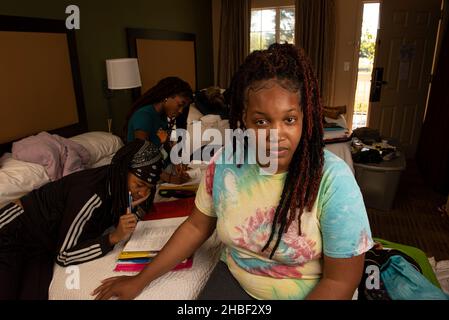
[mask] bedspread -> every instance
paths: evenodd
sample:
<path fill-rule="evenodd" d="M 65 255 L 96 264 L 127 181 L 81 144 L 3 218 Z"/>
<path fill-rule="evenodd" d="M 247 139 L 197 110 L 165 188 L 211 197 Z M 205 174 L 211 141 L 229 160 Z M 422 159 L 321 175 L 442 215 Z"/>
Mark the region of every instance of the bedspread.
<path fill-rule="evenodd" d="M 17 160 L 29 162 L 44 166 L 51 181 L 57 180 L 71 173 L 81 170 L 86 169 L 90 159 L 90 154 L 83 146 L 75 142 L 57 135 L 52 135 L 46 132 L 42 132 L 37 135 L 25 138 L 17 142 L 13 143 L 12 152 L 13 158 Z"/>
<path fill-rule="evenodd" d="M 178 271 L 170 272 L 150 283 L 146 288 L 136 299 L 139 300 L 189 300 L 196 299 L 207 281 L 212 271 L 219 259 L 222 244 L 218 239 L 215 232 L 197 251 L 194 255 L 192 268 Z M 73 267 L 64 268 L 55 264 L 53 279 L 49 289 L 49 300 L 73 299 L 82 300 L 94 299 L 90 294 L 94 289 L 100 285 L 100 281 L 106 278 L 121 275 L 132 275 L 136 273 L 118 272 L 113 272 L 117 257 L 123 248 L 123 244 L 118 244 L 114 250 L 102 258 Z M 186 217 L 156 220 L 152 221 L 159 226 L 171 226 L 173 230 L 184 221 Z M 79 273 L 79 289 L 77 289 L 72 277 L 75 273 Z M 66 282 L 68 282 L 72 289 L 67 288 Z"/>

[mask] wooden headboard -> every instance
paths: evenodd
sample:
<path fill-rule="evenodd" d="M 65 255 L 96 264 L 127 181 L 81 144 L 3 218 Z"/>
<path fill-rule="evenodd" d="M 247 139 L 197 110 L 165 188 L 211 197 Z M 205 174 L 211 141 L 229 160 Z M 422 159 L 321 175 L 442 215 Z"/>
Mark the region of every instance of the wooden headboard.
<path fill-rule="evenodd" d="M 87 126 L 76 47 L 74 31 L 66 29 L 64 20 L 59 20 L 6 16 L 0 16 L 0 139 L 0 152 L 8 150 L 12 142 L 24 137 L 44 131 L 58 134 L 67 137 L 87 131 Z"/>
<path fill-rule="evenodd" d="M 131 57 L 138 58 L 140 73 L 141 73 L 142 87 L 133 91 L 134 98 L 136 98 L 153 86 L 161 79 L 168 76 L 176 76 L 188 82 L 194 91 L 197 87 L 196 48 L 195 34 L 161 30 L 127 28 L 126 30 L 127 34 L 129 55 Z"/>

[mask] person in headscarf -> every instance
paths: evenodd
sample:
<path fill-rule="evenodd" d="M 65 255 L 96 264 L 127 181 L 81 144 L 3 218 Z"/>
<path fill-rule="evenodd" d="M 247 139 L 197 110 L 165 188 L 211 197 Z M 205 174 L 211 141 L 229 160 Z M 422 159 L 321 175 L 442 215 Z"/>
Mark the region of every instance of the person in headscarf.
<path fill-rule="evenodd" d="M 52 278 L 54 262 L 62 266 L 74 265 L 100 258 L 112 250 L 115 244 L 128 238 L 135 228 L 138 220 L 138 208 L 147 202 L 151 201 L 164 164 L 160 150 L 150 142 L 137 139 L 120 149 L 114 156 L 110 165 L 74 173 L 54 182 L 47 184 L 0 209 L 0 299 L 48 299 L 48 288 Z"/>

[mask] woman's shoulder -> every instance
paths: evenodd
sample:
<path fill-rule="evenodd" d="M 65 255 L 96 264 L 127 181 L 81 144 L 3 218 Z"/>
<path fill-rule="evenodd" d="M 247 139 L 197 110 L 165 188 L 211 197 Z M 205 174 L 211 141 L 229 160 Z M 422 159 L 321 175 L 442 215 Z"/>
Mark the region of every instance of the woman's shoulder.
<path fill-rule="evenodd" d="M 353 190 L 357 189 L 357 184 L 353 173 L 347 163 L 336 155 L 329 151 L 325 150 L 324 153 L 324 160 L 323 173 L 322 178 L 320 184 L 320 192 L 319 192 L 322 196 L 326 194 L 332 195 L 336 189 L 343 190 L 348 193 L 352 192 Z"/>
<path fill-rule="evenodd" d="M 140 108 L 139 110 L 141 110 L 141 112 L 149 112 L 153 113 L 156 112 L 152 104 L 147 104 L 149 105 L 146 105 Z"/>
<path fill-rule="evenodd" d="M 352 176 L 352 172 L 346 162 L 333 153 L 325 149 L 324 152 L 324 156 L 323 175 L 330 174 L 351 174 Z"/>
<path fill-rule="evenodd" d="M 141 116 L 148 115 L 146 114 L 150 115 L 154 114 L 156 112 L 153 107 L 153 105 L 149 104 L 151 105 L 146 105 L 140 108 L 134 112 L 133 117 L 136 117 L 136 115 Z"/>

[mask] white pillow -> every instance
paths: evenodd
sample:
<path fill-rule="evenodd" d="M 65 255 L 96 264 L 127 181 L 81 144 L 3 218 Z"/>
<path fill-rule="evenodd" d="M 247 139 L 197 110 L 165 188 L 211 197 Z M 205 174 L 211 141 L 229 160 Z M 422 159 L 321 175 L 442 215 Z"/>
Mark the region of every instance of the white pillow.
<path fill-rule="evenodd" d="M 6 153 L 0 160 L 0 208 L 12 201 L 20 198 L 24 195 L 36 189 L 49 182 L 50 180 L 44 167 L 38 164 L 16 160 L 12 158 L 11 153 Z"/>
<path fill-rule="evenodd" d="M 187 125 L 191 124 L 195 121 L 201 120 L 200 119 L 202 116 L 203 118 L 203 114 L 196 108 L 194 103 L 192 103 L 189 108 L 189 112 L 187 120 Z"/>
<path fill-rule="evenodd" d="M 112 161 L 113 156 L 114 158 L 114 154 L 112 154 L 108 156 L 103 158 L 97 162 L 93 164 L 92 164 L 90 168 L 97 168 L 102 166 L 109 165 Z"/>
<path fill-rule="evenodd" d="M 78 135 L 69 139 L 81 145 L 87 149 L 91 156 L 89 167 L 94 165 L 101 160 L 109 157 L 117 152 L 123 145 L 122 140 L 117 136 L 107 132 L 89 132 Z"/>

